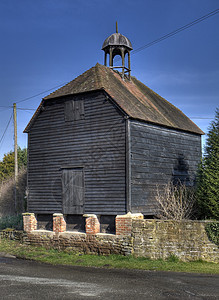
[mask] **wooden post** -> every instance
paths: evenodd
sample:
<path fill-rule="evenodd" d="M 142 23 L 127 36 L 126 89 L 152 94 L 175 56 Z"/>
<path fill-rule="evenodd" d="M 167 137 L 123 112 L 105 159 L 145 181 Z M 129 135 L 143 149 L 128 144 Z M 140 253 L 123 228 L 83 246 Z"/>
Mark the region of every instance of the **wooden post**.
<path fill-rule="evenodd" d="M 107 53 L 105 51 L 105 58 L 104 63 L 106 67 L 107 65 Z"/>
<path fill-rule="evenodd" d="M 125 61 L 125 57 L 124 50 L 122 47 L 121 51 L 122 63 L 122 77 L 124 80 L 124 75 Z"/>
<path fill-rule="evenodd" d="M 110 63 L 109 64 L 111 68 L 113 65 L 113 50 L 114 49 L 110 48 Z"/>
<path fill-rule="evenodd" d="M 130 121 L 128 117 L 126 119 L 126 154 L 125 152 L 126 158 L 126 196 L 126 206 L 127 214 L 130 210 L 131 212 L 131 140 L 130 135 L 131 137 L 130 130 Z"/>
<path fill-rule="evenodd" d="M 14 103 L 13 106 L 14 125 L 14 167 L 15 171 L 14 175 L 15 180 L 14 193 L 14 197 L 15 213 L 17 213 L 17 199 L 16 195 L 17 189 L 17 184 L 18 168 L 18 164 L 17 147 L 17 118 L 16 103 Z"/>
<path fill-rule="evenodd" d="M 128 51 L 128 62 L 129 76 L 129 81 L 131 78 L 131 70 L 130 57 L 130 51 Z"/>

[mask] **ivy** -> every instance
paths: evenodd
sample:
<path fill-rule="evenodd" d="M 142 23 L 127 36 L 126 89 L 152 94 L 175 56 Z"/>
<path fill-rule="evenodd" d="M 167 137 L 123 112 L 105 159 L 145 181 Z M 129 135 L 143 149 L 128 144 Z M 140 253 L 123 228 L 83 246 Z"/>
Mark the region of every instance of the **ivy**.
<path fill-rule="evenodd" d="M 210 241 L 217 245 L 218 247 L 219 245 L 219 222 L 212 222 L 214 223 L 210 223 L 206 224 L 205 229 L 208 237 Z"/>

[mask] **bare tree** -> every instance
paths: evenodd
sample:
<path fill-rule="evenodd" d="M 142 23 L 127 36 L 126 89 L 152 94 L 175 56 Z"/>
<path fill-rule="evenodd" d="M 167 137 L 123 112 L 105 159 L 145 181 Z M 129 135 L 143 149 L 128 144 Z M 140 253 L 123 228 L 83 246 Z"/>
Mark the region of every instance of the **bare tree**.
<path fill-rule="evenodd" d="M 23 168 L 19 170 L 17 181 L 17 204 L 15 208 L 14 197 L 14 177 L 11 177 L 6 180 L 1 182 L 0 185 L 0 216 L 13 215 L 24 212 L 24 205 L 25 207 L 24 200 L 26 188 L 26 168 Z"/>
<path fill-rule="evenodd" d="M 157 185 L 157 189 L 155 199 L 158 205 L 158 211 L 157 217 L 164 219 L 178 220 L 189 219 L 192 217 L 194 210 L 194 206 L 196 201 L 194 189 L 193 187 L 189 187 L 179 182 L 179 185 L 174 185 L 171 181 L 165 185 L 161 187 Z"/>

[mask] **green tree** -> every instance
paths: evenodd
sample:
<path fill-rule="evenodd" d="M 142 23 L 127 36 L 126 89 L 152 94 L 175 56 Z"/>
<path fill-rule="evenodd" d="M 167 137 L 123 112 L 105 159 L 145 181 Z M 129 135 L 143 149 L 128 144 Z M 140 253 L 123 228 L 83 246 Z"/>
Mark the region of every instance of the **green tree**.
<path fill-rule="evenodd" d="M 0 160 L 0 181 L 6 180 L 7 178 L 11 177 L 14 173 L 14 152 L 12 151 L 8 152 L 10 153 L 5 154 L 2 160 L 1 162 Z M 21 169 L 22 167 L 26 167 L 27 163 L 27 150 L 26 148 L 22 149 L 19 146 L 18 148 L 18 168 Z"/>
<path fill-rule="evenodd" d="M 197 191 L 199 211 L 201 218 L 208 218 L 219 219 L 219 110 L 217 107 L 214 121 L 211 122 L 207 136 L 205 154 L 199 169 L 198 180 L 198 187 Z"/>

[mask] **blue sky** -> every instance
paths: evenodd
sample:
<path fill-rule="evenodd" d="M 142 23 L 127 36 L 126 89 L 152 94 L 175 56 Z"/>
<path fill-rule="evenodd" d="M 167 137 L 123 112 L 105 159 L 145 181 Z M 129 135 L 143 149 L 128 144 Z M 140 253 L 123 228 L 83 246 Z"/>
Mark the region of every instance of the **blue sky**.
<path fill-rule="evenodd" d="M 101 49 L 103 41 L 111 34 L 115 32 L 115 22 L 118 21 L 119 31 L 130 39 L 134 50 L 208 13 L 219 8 L 219 0 L 137 0 L 133 1 L 125 0 L 36 0 L 0 0 L 0 34 L 1 38 L 0 57 L 0 140 L 5 129 L 12 112 L 11 107 L 14 103 L 70 81 L 97 63 L 103 64 L 104 53 Z M 219 13 L 210 18 L 176 35 L 131 56 L 131 62 L 132 74 L 156 92 L 183 111 L 189 117 L 205 132 L 219 103 L 218 97 L 219 93 Z M 22 148 L 26 146 L 27 138 L 23 131 L 34 111 L 28 110 L 18 110 L 18 143 Z M 13 126 L 11 122 L 0 146 L 0 160 L 8 152 L 13 149 Z M 42 98 L 51 92 L 46 92 L 39 96 L 17 104 L 18 108 L 36 109 Z"/>

